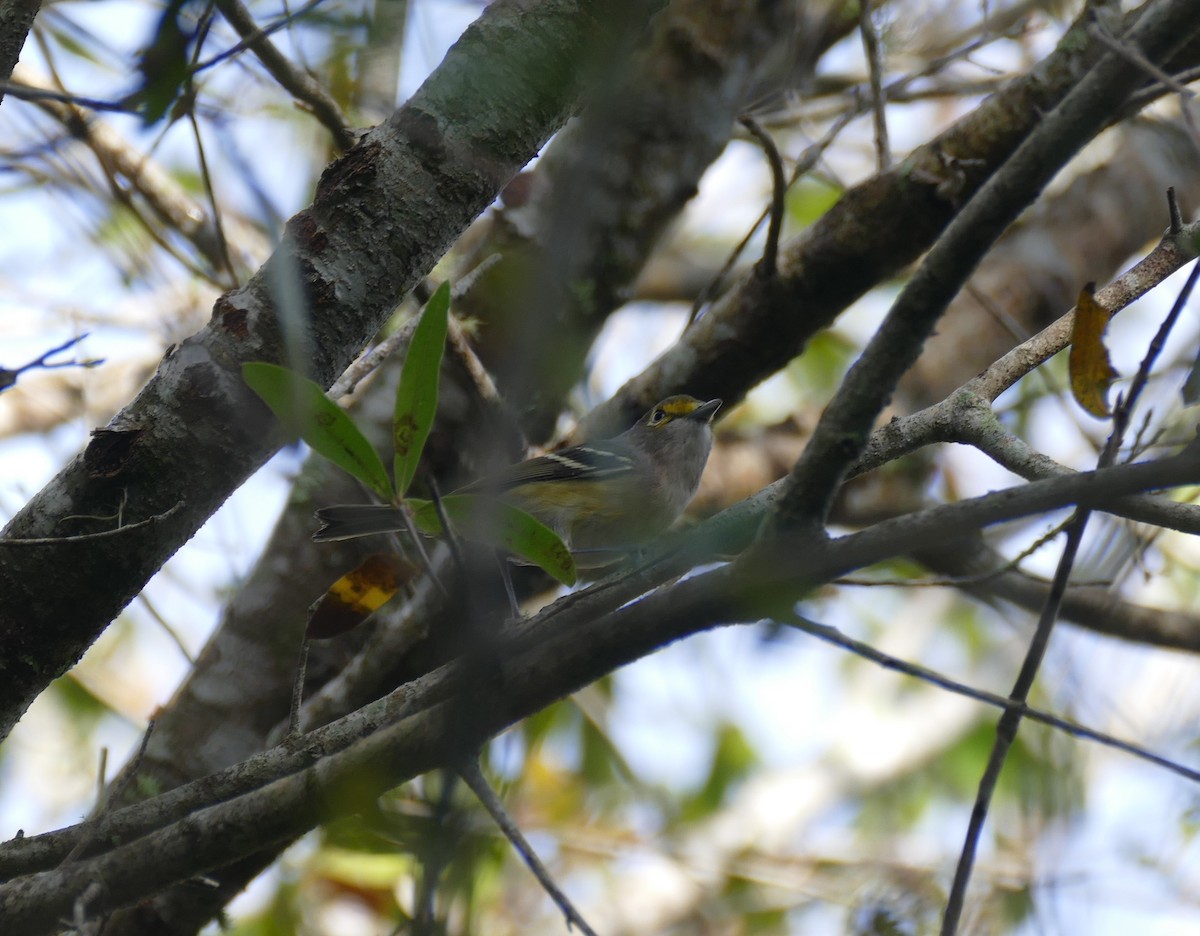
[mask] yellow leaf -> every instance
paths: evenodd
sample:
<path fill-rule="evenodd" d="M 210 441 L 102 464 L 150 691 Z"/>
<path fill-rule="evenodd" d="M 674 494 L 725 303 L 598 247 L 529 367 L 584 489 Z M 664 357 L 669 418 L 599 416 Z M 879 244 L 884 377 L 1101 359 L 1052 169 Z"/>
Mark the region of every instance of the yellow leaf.
<path fill-rule="evenodd" d="M 394 553 L 372 554 L 356 568 L 339 578 L 314 605 L 310 614 L 306 634 L 310 639 L 324 639 L 339 635 L 356 627 L 373 612 L 388 602 L 418 571 L 416 566 Z"/>
<path fill-rule="evenodd" d="M 1109 316 L 1109 312 L 1094 299 L 1094 283 L 1089 283 L 1080 293 L 1077 301 L 1069 357 L 1069 371 L 1071 388 L 1076 401 L 1090 414 L 1102 420 L 1112 414 L 1107 399 L 1109 386 L 1119 374 L 1112 366 L 1103 338 Z"/>

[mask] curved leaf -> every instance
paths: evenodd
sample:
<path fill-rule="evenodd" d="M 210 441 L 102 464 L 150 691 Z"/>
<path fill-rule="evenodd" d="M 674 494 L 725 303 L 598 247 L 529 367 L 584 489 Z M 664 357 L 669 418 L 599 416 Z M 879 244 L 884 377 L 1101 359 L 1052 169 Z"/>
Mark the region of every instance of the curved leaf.
<path fill-rule="evenodd" d="M 515 556 L 541 568 L 564 585 L 573 585 L 577 579 L 575 563 L 570 551 L 556 533 L 526 512 L 493 498 L 467 494 L 447 495 L 442 500 L 443 508 L 458 534 L 468 539 L 502 547 Z M 415 524 L 419 529 L 432 535 L 442 535 L 442 528 L 435 505 L 430 501 L 410 499 L 406 501 L 412 510 Z"/>
<path fill-rule="evenodd" d="M 1072 392 L 1079 405 L 1099 420 L 1107 418 L 1112 414 L 1107 400 L 1108 389 L 1118 374 L 1112 366 L 1103 340 L 1110 313 L 1094 299 L 1094 284 L 1089 283 L 1079 294 L 1074 319 L 1069 357 L 1069 373 Z"/>
<path fill-rule="evenodd" d="M 319 385 L 281 366 L 263 362 L 249 362 L 242 365 L 243 376 L 248 386 L 264 400 L 287 430 L 303 439 L 311 448 L 361 481 L 385 499 L 391 500 L 393 496 L 391 484 L 383 464 L 377 453 L 348 415 L 327 397 Z"/>
<path fill-rule="evenodd" d="M 311 608 L 306 634 L 309 639 L 325 639 L 340 635 L 358 626 L 377 609 L 385 604 L 420 571 L 416 565 L 393 553 L 371 554 L 357 567 L 339 578 Z"/>
<path fill-rule="evenodd" d="M 396 395 L 393 425 L 395 487 L 399 496 L 403 497 L 415 474 L 423 449 L 436 415 L 440 369 L 447 331 L 450 290 L 448 282 L 443 282 L 428 302 L 412 336 Z"/>

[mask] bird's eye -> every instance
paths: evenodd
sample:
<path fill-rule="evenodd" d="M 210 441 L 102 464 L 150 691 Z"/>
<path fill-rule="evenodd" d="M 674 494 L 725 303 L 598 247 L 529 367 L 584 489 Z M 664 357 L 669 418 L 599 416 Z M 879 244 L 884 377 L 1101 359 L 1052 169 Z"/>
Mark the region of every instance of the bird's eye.
<path fill-rule="evenodd" d="M 665 411 L 661 409 L 657 409 L 653 413 L 650 420 L 651 424 L 656 424 L 660 423 L 668 417 Z"/>

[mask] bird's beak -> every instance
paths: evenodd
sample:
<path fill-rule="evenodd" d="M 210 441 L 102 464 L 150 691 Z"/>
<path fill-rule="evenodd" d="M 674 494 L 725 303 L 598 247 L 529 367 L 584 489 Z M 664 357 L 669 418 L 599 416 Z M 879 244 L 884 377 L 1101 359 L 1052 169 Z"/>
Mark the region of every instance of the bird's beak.
<path fill-rule="evenodd" d="M 722 405 L 722 399 L 712 399 L 698 406 L 687 418 L 702 422 L 711 423 L 717 412 Z"/>

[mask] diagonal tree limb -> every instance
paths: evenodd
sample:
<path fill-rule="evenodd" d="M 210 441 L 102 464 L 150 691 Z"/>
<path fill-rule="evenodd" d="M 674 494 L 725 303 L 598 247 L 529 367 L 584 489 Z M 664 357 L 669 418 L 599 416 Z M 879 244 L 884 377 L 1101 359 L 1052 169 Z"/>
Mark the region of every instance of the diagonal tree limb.
<path fill-rule="evenodd" d="M 1200 206 L 1200 173 L 1190 139 L 1178 123 L 1136 119 L 1113 130 L 1118 140 L 1113 154 L 1101 165 L 1076 177 L 1065 189 L 1037 201 L 995 245 L 939 323 L 936 333 L 928 340 L 916 365 L 901 381 L 894 406 L 908 412 L 931 405 L 992 364 L 1016 344 L 1050 324 L 1074 304 L 1081 283 L 1126 278 L 1127 260 L 1161 237 L 1166 223 L 1161 194 L 1173 186 L 1190 217 Z M 1185 247 L 1182 238 L 1170 237 L 1174 245 Z"/>

